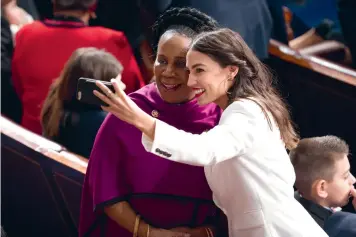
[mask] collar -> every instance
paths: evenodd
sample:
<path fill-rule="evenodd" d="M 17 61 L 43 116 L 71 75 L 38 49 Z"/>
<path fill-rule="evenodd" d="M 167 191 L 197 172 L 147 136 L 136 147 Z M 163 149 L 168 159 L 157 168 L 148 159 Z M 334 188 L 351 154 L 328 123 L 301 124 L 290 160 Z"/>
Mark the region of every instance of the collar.
<path fill-rule="evenodd" d="M 315 216 L 322 221 L 324 221 L 330 217 L 333 213 L 332 209 L 324 207 L 312 201 L 308 200 L 303 197 L 298 193 L 298 195 L 296 195 L 297 199 L 301 204 L 310 214 Z"/>
<path fill-rule="evenodd" d="M 46 19 L 42 22 L 46 25 L 52 27 L 58 27 L 77 28 L 86 27 L 87 25 L 80 19 L 76 17 L 70 16 L 61 15 L 57 15 L 50 19 Z"/>

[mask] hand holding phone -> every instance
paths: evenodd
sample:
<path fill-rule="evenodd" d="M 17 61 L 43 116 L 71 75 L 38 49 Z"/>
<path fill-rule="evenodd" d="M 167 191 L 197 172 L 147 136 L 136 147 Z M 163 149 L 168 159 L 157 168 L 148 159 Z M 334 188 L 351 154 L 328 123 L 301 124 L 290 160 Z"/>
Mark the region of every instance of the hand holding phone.
<path fill-rule="evenodd" d="M 94 79 L 81 77 L 78 81 L 77 88 L 76 96 L 78 101 L 88 104 L 92 105 L 101 106 L 106 106 L 108 105 L 93 94 L 93 91 L 96 90 L 100 92 L 105 95 L 105 94 L 100 88 L 96 86 L 95 82 L 99 80 Z M 111 82 L 104 81 L 100 81 L 105 85 L 115 94 L 115 90 Z M 125 85 L 121 82 L 121 86 L 125 89 Z"/>

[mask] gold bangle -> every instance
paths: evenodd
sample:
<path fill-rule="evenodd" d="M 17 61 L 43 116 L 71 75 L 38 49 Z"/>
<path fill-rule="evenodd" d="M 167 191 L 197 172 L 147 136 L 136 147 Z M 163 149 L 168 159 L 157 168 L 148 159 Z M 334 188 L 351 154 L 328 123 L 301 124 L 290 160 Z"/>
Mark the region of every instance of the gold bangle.
<path fill-rule="evenodd" d="M 151 225 L 147 224 L 147 233 L 146 237 L 149 237 L 150 233 L 150 226 Z"/>
<path fill-rule="evenodd" d="M 137 237 L 138 229 L 139 229 L 140 215 L 136 215 L 135 223 L 134 228 L 134 230 L 133 237 Z"/>
<path fill-rule="evenodd" d="M 209 236 L 212 237 L 214 237 L 214 234 L 211 228 L 207 227 L 207 231 L 209 232 Z"/>
<path fill-rule="evenodd" d="M 207 232 L 207 237 L 212 237 L 210 234 L 210 230 L 209 232 L 208 228 L 205 228 L 206 234 Z"/>

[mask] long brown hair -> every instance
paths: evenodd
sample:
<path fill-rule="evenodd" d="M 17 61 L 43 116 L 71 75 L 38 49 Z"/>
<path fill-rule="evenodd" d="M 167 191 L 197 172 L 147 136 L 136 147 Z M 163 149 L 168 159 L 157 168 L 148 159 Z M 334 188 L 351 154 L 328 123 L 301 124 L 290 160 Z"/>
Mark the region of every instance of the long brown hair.
<path fill-rule="evenodd" d="M 48 95 L 44 103 L 41 115 L 41 120 L 43 131 L 43 135 L 46 137 L 52 137 L 58 135 L 59 123 L 62 116 L 64 103 L 73 103 L 76 99 L 76 90 L 78 79 L 81 77 L 91 78 L 96 80 L 109 81 L 113 78 L 116 78 L 119 73 L 123 70 L 123 68 L 119 61 L 111 54 L 105 51 L 91 47 L 89 48 L 80 48 L 73 52 L 73 53 L 65 65 L 58 79 L 55 80 L 51 87 Z"/>
<path fill-rule="evenodd" d="M 215 31 L 202 33 L 192 42 L 191 49 L 205 54 L 211 58 L 224 68 L 230 65 L 236 66 L 240 69 L 234 79 L 234 83 L 227 93 L 230 99 L 229 103 L 242 98 L 254 100 L 262 109 L 271 127 L 272 125 L 268 114 L 270 113 L 278 126 L 283 140 L 287 148 L 291 149 L 295 147 L 299 139 L 297 134 L 294 129 L 288 109 L 284 101 L 272 84 L 274 78 L 267 68 L 254 54 L 239 34 L 229 29 L 220 29 Z"/>

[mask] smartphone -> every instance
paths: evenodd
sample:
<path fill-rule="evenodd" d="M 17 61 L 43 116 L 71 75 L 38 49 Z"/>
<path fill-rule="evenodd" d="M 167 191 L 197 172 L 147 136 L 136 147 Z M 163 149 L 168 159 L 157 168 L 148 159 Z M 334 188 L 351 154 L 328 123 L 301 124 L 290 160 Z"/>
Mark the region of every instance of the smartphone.
<path fill-rule="evenodd" d="M 92 105 L 101 106 L 107 106 L 107 104 L 94 95 L 93 91 L 96 90 L 104 94 L 105 96 L 105 93 L 94 83 L 99 80 L 94 79 L 81 77 L 78 81 L 77 86 L 76 96 L 78 101 L 88 104 Z M 101 81 L 104 85 L 108 87 L 115 94 L 115 90 L 111 82 L 103 81 Z"/>

